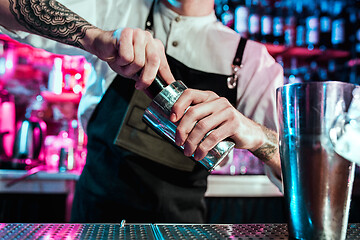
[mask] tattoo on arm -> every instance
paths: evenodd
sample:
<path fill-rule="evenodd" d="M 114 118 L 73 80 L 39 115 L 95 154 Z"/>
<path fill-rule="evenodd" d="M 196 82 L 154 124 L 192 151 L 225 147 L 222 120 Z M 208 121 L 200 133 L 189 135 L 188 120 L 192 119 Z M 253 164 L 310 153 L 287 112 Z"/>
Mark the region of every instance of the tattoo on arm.
<path fill-rule="evenodd" d="M 27 28 L 30 32 L 44 36 L 60 42 L 84 49 L 83 45 L 78 41 L 84 37 L 87 30 L 95 27 L 63 5 L 54 0 L 9 0 L 11 12 L 20 24 Z"/>
<path fill-rule="evenodd" d="M 261 126 L 261 127 L 265 134 L 267 139 L 265 143 L 259 148 L 251 153 L 253 153 L 253 154 L 264 162 L 267 162 L 274 158 L 274 154 L 278 154 L 278 143 L 277 134 L 273 131 L 263 126 Z"/>

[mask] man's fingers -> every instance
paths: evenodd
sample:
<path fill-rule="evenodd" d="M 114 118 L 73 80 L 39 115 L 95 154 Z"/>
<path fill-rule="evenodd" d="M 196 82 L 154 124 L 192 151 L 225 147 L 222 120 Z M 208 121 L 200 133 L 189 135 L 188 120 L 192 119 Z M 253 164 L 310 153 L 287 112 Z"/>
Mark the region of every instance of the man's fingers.
<path fill-rule="evenodd" d="M 168 84 L 170 84 L 174 82 L 175 80 L 173 74 L 172 74 L 169 66 L 167 60 L 164 47 L 161 41 L 157 39 L 155 39 L 155 42 L 154 42 L 157 47 L 158 51 L 160 54 L 160 66 L 158 72 L 158 73 L 163 80 Z"/>
<path fill-rule="evenodd" d="M 157 39 L 154 39 L 150 32 L 139 29 L 123 28 L 125 29 L 118 29 L 112 33 L 112 38 L 114 42 L 114 49 L 118 51 L 118 56 L 112 58 L 107 58 L 106 60 L 114 71 L 125 77 L 131 78 L 136 81 L 135 87 L 138 89 L 143 90 L 147 88 L 153 81 L 158 74 L 167 84 L 174 82 L 175 80 L 171 72 L 166 59 L 165 49 L 161 41 Z"/>
<path fill-rule="evenodd" d="M 146 51 L 145 65 L 143 69 L 142 70 L 140 77 L 136 84 L 136 88 L 139 89 L 145 89 L 150 85 L 157 75 L 160 64 L 161 59 L 160 58 L 156 47 L 152 41 L 151 41 L 147 43 L 145 51 Z"/>
<path fill-rule="evenodd" d="M 201 103 L 210 101 L 214 100 L 219 97 L 214 92 L 208 91 L 203 91 L 192 89 L 186 89 L 179 98 L 176 102 L 172 108 L 172 113 L 170 117 L 170 121 L 176 122 L 180 120 L 183 116 L 188 108 L 193 105 L 196 105 Z"/>
<path fill-rule="evenodd" d="M 219 114 L 227 108 L 226 101 L 222 98 L 218 98 L 218 99 L 198 104 L 189 108 L 184 115 L 181 120 L 177 127 L 176 136 L 176 143 L 179 145 L 183 145 L 187 140 L 194 144 L 198 144 L 210 130 L 212 130 L 220 125 L 224 121 L 226 121 L 226 117 L 225 114 Z"/>
<path fill-rule="evenodd" d="M 135 57 L 134 55 L 133 36 L 134 30 L 129 28 L 127 28 L 122 31 L 120 38 L 119 44 L 119 48 L 118 53 L 119 51 L 119 57 L 116 62 L 117 65 L 121 67 L 128 65 L 133 62 Z"/>

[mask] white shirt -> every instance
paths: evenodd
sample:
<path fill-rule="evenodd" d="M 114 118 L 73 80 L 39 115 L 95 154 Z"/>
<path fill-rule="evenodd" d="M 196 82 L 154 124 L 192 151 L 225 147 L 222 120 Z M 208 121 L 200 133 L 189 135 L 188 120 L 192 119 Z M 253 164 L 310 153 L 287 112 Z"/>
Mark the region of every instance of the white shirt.
<path fill-rule="evenodd" d="M 159 2 L 154 9 L 154 36 L 162 41 L 166 49 L 166 53 L 191 68 L 207 72 L 228 75 L 232 73 L 232 64 L 240 38 L 239 34 L 221 24 L 217 19 L 214 12 L 207 16 L 197 17 L 180 16 Z M 248 40 L 243 57 L 243 67 L 239 72 L 239 80 L 237 84 L 237 109 L 247 117 L 273 130 L 277 130 L 276 97 L 276 88 L 283 85 L 283 72 L 281 67 L 267 51 L 266 47 L 259 43 Z M 143 29 L 153 0 L 57 0 L 81 16 L 93 25 L 105 30 L 113 30 L 125 27 L 139 28 Z M 2 28 L 3 32 L 20 41 L 58 54 L 79 55 L 84 55 L 94 68 L 87 82 L 86 90 L 79 104 L 78 114 L 82 125 L 85 129 L 92 113 L 116 74 L 105 62 L 90 54 L 80 49 L 58 43 L 54 41 L 22 32 L 11 33 Z M 172 45 L 174 41 L 178 42 L 177 46 Z"/>

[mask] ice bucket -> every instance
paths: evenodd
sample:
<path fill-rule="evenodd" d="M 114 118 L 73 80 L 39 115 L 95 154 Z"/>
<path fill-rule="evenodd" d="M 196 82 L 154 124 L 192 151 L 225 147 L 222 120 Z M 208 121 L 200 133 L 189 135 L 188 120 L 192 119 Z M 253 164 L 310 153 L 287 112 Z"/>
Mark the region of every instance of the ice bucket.
<path fill-rule="evenodd" d="M 290 237 L 298 239 L 345 239 L 355 168 L 354 164 L 346 160 L 334 152 L 334 148 L 329 139 L 329 131 L 336 117 L 346 112 L 352 99 L 352 92 L 356 85 L 342 82 L 317 82 L 301 83 L 285 85 L 277 89 L 277 106 L 279 121 L 279 143 L 282 171 L 284 197 L 288 211 L 288 228 Z"/>

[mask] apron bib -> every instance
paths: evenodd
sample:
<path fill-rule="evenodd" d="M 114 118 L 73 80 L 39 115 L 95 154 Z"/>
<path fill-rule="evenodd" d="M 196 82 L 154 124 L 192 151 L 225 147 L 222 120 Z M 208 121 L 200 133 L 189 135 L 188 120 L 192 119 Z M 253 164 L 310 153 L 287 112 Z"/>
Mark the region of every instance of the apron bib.
<path fill-rule="evenodd" d="M 135 90 L 129 104 L 124 120 L 121 125 L 113 144 L 135 153 L 143 157 L 164 165 L 183 171 L 187 171 L 191 172 L 195 166 L 196 162 L 185 156 L 181 151 L 159 136 L 142 121 L 142 117 L 145 110 L 150 104 L 151 100 L 146 94 L 141 91 Z M 211 90 L 215 92 L 219 95 L 225 97 L 235 106 L 236 102 L 236 85 L 237 77 L 236 72 L 231 76 L 208 73 L 189 68 L 172 57 L 167 56 L 170 67 L 175 79 L 183 81 L 188 87 L 203 90 Z M 233 70 L 238 70 L 241 66 L 242 56 L 247 39 L 241 38 L 233 63 Z M 144 28 L 152 33 L 153 21 L 153 13 L 155 0 L 152 5 Z M 125 79 L 118 79 L 117 82 L 123 82 Z"/>

